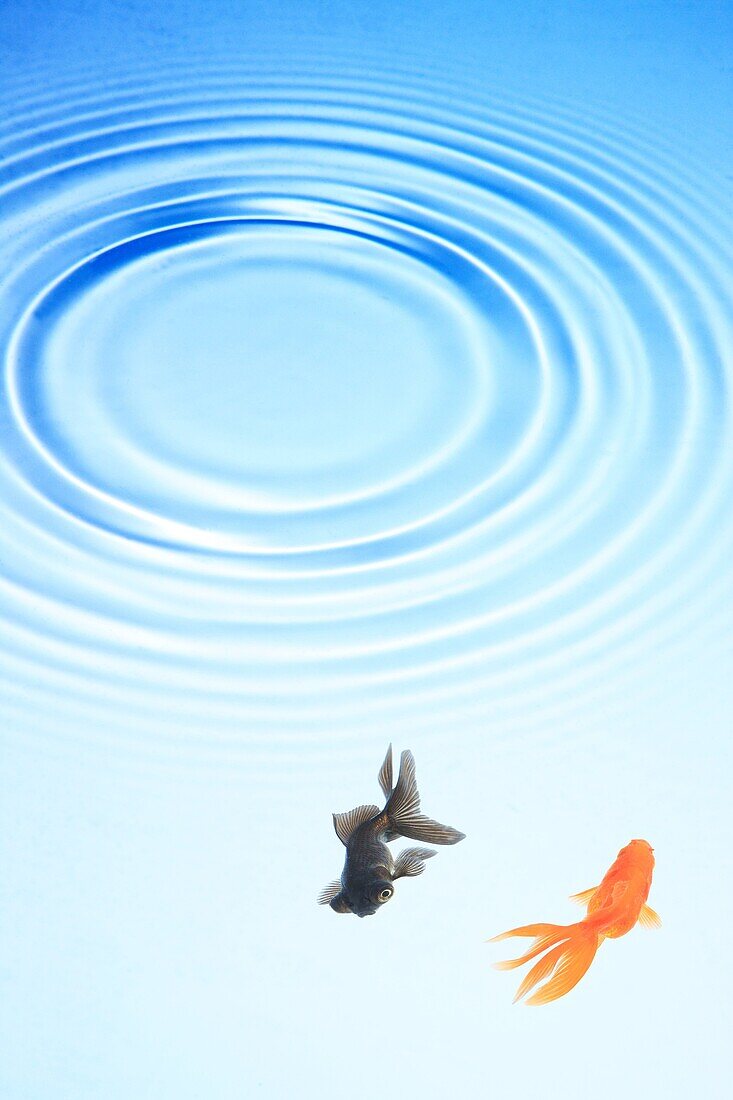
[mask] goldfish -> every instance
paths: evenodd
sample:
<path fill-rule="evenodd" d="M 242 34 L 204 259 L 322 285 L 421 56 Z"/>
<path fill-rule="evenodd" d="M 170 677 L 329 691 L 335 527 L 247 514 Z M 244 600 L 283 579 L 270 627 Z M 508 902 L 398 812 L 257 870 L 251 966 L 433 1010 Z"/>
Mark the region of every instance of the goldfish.
<path fill-rule="evenodd" d="M 439 845 L 452 845 L 465 838 L 463 833 L 425 817 L 420 812 L 420 799 L 416 782 L 414 757 L 409 750 L 402 751 L 397 785 L 393 787 L 392 748 L 390 744 L 378 777 L 386 802 L 382 810 L 376 805 L 362 805 L 348 812 L 333 815 L 335 831 L 346 848 L 345 862 L 341 877 L 325 887 L 318 898 L 318 904 L 328 904 L 338 913 L 353 913 L 360 917 L 372 915 L 394 895 L 394 882 L 403 877 L 415 877 L 424 871 L 424 861 L 437 854 L 430 848 L 407 848 L 394 859 L 387 843 L 401 836 Z"/>
<path fill-rule="evenodd" d="M 542 1005 L 564 996 L 581 980 L 588 970 L 601 943 L 607 938 L 618 938 L 626 934 L 638 923 L 646 927 L 660 927 L 660 917 L 646 902 L 650 890 L 655 862 L 651 846 L 643 839 L 634 839 L 622 849 L 599 885 L 571 896 L 571 900 L 587 906 L 586 916 L 580 921 L 571 925 L 534 924 L 516 928 L 494 937 L 489 943 L 512 937 L 536 937 L 530 949 L 521 957 L 496 964 L 497 969 L 506 970 L 520 966 L 539 955 L 544 955 L 527 974 L 517 990 L 515 1003 L 545 978 L 549 979 L 525 1002 L 530 1005 Z"/>

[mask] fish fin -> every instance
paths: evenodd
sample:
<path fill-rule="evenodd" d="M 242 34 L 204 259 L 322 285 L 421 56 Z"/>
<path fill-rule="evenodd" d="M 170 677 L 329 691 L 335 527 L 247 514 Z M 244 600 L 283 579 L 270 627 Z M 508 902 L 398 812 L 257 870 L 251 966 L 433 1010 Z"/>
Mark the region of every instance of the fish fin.
<path fill-rule="evenodd" d="M 336 913 L 351 913 L 352 909 L 341 890 L 330 902 L 330 906 Z"/>
<path fill-rule="evenodd" d="M 466 837 L 466 835 L 451 827 L 443 825 L 420 814 L 402 820 L 399 824 L 399 835 L 424 842 L 442 845 L 451 845 L 457 843 Z"/>
<path fill-rule="evenodd" d="M 591 898 L 598 888 L 594 887 L 576 894 L 570 895 L 570 900 L 581 905 L 587 905 Z"/>
<path fill-rule="evenodd" d="M 401 753 L 398 781 L 385 808 L 390 817 L 397 821 L 403 816 L 418 813 L 420 808 L 420 798 L 416 782 L 414 755 L 407 749 Z"/>
<path fill-rule="evenodd" d="M 319 893 L 317 900 L 318 904 L 323 905 L 330 903 L 336 895 L 340 893 L 342 885 L 340 880 L 335 880 L 329 884 Z"/>
<path fill-rule="evenodd" d="M 644 904 L 640 912 L 638 923 L 644 927 L 651 928 L 657 928 L 661 927 L 662 923 L 661 919 L 657 913 L 648 905 Z"/>
<path fill-rule="evenodd" d="M 566 947 L 564 941 L 547 952 L 528 972 L 518 987 L 513 1003 L 516 1003 L 545 978 L 550 976 L 562 957 Z"/>
<path fill-rule="evenodd" d="M 495 964 L 496 968 L 502 970 L 513 969 L 540 955 L 544 955 L 531 969 L 520 984 L 515 999 L 515 1003 L 544 979 L 551 978 L 526 1003 L 532 1005 L 544 1004 L 563 996 L 579 982 L 591 964 L 602 938 L 582 921 L 571 925 L 536 924 L 518 927 L 493 938 L 495 941 L 514 936 L 526 937 L 531 936 L 536 938 L 528 951 L 518 958 Z"/>
<path fill-rule="evenodd" d="M 544 936 L 563 926 L 546 923 L 538 923 L 525 926 L 521 926 L 492 937 L 487 942 L 498 942 L 507 938 L 516 937 L 537 937 Z"/>
<path fill-rule="evenodd" d="M 387 802 L 385 810 L 395 831 L 400 835 L 424 842 L 444 845 L 456 843 L 464 838 L 464 834 L 448 826 L 443 825 L 420 814 L 420 799 L 416 782 L 414 757 L 408 749 L 401 754 L 400 769 L 397 784 Z"/>
<path fill-rule="evenodd" d="M 347 812 L 337 814 L 333 814 L 334 828 L 340 840 L 346 845 L 349 838 L 357 827 L 378 815 L 380 811 L 376 805 L 361 805 Z"/>
<path fill-rule="evenodd" d="M 528 1005 L 540 1005 L 548 1003 L 565 995 L 582 979 L 592 963 L 602 938 L 582 924 L 576 926 L 568 942 L 562 946 L 557 959 L 553 960 L 551 969 L 557 968 L 550 980 L 527 1000 Z M 548 971 L 543 969 L 536 980 L 541 980 Z M 540 969 L 538 963 L 534 970 Z"/>
<path fill-rule="evenodd" d="M 496 940 L 500 940 L 512 935 L 529 936 L 535 936 L 534 942 L 524 954 L 517 958 L 496 963 L 493 968 L 500 970 L 510 970 L 522 965 L 543 952 L 569 937 L 570 931 L 574 926 L 562 926 L 551 924 L 538 924 L 523 927 L 493 938 Z"/>
<path fill-rule="evenodd" d="M 403 877 L 413 877 L 422 874 L 424 869 L 424 861 L 436 855 L 432 849 L 422 848 L 409 848 L 401 852 L 396 859 L 392 876 L 393 880 Z"/>
<path fill-rule="evenodd" d="M 390 743 L 386 755 L 378 776 L 380 786 L 384 794 L 385 799 L 389 799 L 393 789 L 392 745 Z"/>

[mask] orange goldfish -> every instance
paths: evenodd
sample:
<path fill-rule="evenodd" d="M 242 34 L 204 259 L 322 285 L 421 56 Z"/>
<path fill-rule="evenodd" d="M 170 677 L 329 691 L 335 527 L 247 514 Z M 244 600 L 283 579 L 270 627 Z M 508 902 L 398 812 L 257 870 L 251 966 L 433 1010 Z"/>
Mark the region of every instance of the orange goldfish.
<path fill-rule="evenodd" d="M 621 850 L 599 886 L 572 896 L 571 900 L 587 906 L 587 915 L 579 922 L 570 925 L 536 924 L 519 927 L 492 938 L 491 942 L 511 937 L 535 937 L 535 941 L 527 952 L 521 957 L 496 964 L 498 969 L 505 970 L 515 968 L 546 952 L 527 974 L 517 990 L 515 1003 L 545 978 L 550 979 L 526 1001 L 529 1005 L 540 1005 L 555 1000 L 569 992 L 587 972 L 602 941 L 606 938 L 617 938 L 627 933 L 638 923 L 647 927 L 659 927 L 662 923 L 657 913 L 646 904 L 651 885 L 654 862 L 653 849 L 645 840 L 634 839 Z"/>

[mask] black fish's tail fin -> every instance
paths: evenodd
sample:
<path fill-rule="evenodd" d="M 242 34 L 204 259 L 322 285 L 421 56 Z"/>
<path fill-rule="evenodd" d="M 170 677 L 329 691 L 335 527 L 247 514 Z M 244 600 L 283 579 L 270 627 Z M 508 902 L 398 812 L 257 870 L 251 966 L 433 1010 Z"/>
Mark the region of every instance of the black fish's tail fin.
<path fill-rule="evenodd" d="M 414 757 L 408 749 L 401 754 L 400 767 L 397 785 L 389 796 L 385 809 L 391 825 L 396 834 L 424 842 L 442 845 L 452 845 L 465 838 L 464 834 L 448 826 L 443 825 L 420 814 L 420 798 L 416 782 Z M 391 748 L 389 749 L 390 769 L 391 774 Z"/>
<path fill-rule="evenodd" d="M 393 789 L 392 745 L 390 743 L 383 763 L 380 770 L 378 778 L 380 786 L 386 799 L 390 799 Z"/>

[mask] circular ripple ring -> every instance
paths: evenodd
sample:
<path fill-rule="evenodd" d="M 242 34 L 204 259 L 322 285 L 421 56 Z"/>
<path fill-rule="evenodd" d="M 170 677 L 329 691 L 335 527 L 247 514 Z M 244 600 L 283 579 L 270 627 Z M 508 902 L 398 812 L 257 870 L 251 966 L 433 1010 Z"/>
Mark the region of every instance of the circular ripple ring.
<path fill-rule="evenodd" d="M 309 73 L 285 86 L 263 69 L 246 88 L 222 72 L 195 104 L 179 79 L 162 76 L 142 107 L 124 88 L 88 103 L 81 85 L 53 104 L 31 92 L 0 139 L 4 160 L 0 188 L 12 231 L 2 249 L 6 274 L 0 292 L 5 383 L 0 408 L 1 536 L 14 682 L 22 686 L 32 659 L 50 693 L 61 680 L 92 716 L 116 698 L 133 710 L 171 710 L 193 730 L 205 707 L 252 720 L 317 724 L 327 708 L 428 708 L 479 683 L 508 698 L 549 666 L 559 680 L 570 662 L 623 660 L 617 638 L 663 638 L 665 608 L 703 586 L 711 561 L 709 532 L 732 480 L 725 400 L 732 318 L 710 213 L 715 199 L 680 172 L 672 184 L 653 140 L 600 125 L 591 136 L 571 112 L 465 105 L 459 116 L 438 84 L 410 94 L 393 73 L 324 82 Z"/>

